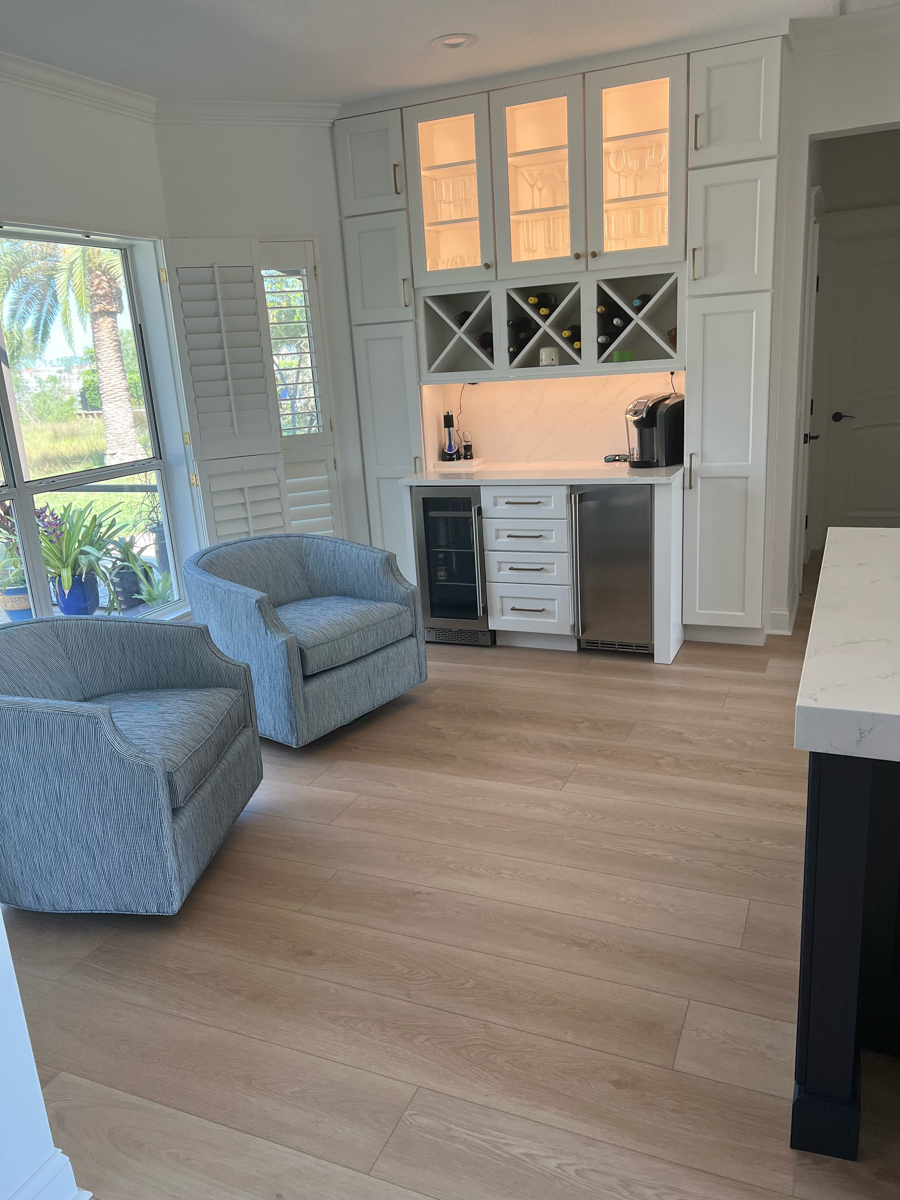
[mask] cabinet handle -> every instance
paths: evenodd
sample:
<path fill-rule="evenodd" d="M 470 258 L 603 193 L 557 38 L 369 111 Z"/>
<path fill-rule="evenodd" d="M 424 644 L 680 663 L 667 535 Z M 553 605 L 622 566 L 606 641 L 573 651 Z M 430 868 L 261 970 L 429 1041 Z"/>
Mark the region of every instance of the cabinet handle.
<path fill-rule="evenodd" d="M 521 567 L 511 566 L 506 569 L 512 572 L 542 572 L 546 569 L 543 567 Z"/>
<path fill-rule="evenodd" d="M 699 133 L 699 124 L 701 115 L 699 112 L 694 114 L 693 123 L 693 150 L 699 150 L 700 148 L 698 139 Z"/>
<path fill-rule="evenodd" d="M 540 613 L 546 611 L 546 608 L 528 608 L 513 606 L 512 605 L 510 611 L 514 611 L 530 613 Z"/>
<path fill-rule="evenodd" d="M 493 265 L 489 262 L 485 262 L 484 261 L 483 266 L 485 270 L 490 270 L 492 266 Z"/>
<path fill-rule="evenodd" d="M 573 257 L 575 260 L 579 260 L 581 257 L 581 253 L 579 252 L 574 252 Z"/>
<path fill-rule="evenodd" d="M 420 464 L 421 460 L 419 456 L 414 456 L 413 460 L 414 470 L 414 474 L 417 475 L 420 473 L 418 464 Z"/>
<path fill-rule="evenodd" d="M 520 501 L 508 500 L 504 501 L 504 505 L 523 506 L 530 506 L 539 505 L 543 502 L 539 500 L 518 500 Z"/>
<path fill-rule="evenodd" d="M 505 536 L 509 539 L 542 539 L 544 535 L 540 534 L 518 534 L 510 533 Z"/>
<path fill-rule="evenodd" d="M 401 278 L 402 297 L 403 307 L 409 307 L 408 302 L 406 290 L 407 278 Z"/>
<path fill-rule="evenodd" d="M 691 253 L 691 277 L 692 281 L 696 281 L 698 278 L 696 270 L 696 264 L 698 251 L 701 247 L 693 247 Z"/>
<path fill-rule="evenodd" d="M 402 191 L 399 182 L 398 175 L 399 163 L 392 163 L 393 176 L 394 194 L 401 195 Z"/>
<path fill-rule="evenodd" d="M 693 462 L 695 455 L 694 451 L 689 454 L 688 473 L 688 490 L 693 490 L 694 484 L 694 479 Z"/>
<path fill-rule="evenodd" d="M 590 251 L 590 257 L 593 259 L 597 258 L 598 254 L 599 253 L 595 250 L 591 250 L 593 251 Z"/>

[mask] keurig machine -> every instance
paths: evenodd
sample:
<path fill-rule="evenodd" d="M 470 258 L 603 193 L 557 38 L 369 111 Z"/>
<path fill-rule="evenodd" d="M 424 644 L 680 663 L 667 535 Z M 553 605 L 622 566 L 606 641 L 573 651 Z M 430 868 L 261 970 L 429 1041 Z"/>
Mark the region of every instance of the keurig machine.
<path fill-rule="evenodd" d="M 632 401 L 626 409 L 626 428 L 628 439 L 628 461 L 631 468 L 648 468 L 681 465 L 684 460 L 684 394 L 670 392 L 639 397 Z M 633 445 L 632 428 L 635 434 Z"/>

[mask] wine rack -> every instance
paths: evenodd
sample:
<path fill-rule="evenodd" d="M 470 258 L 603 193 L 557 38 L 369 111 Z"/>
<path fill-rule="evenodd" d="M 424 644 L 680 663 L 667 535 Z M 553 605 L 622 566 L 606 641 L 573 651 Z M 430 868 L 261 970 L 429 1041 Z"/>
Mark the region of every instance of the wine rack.
<path fill-rule="evenodd" d="M 507 291 L 507 322 L 531 322 L 533 329 L 531 336 L 513 349 L 513 344 L 507 336 L 504 361 L 513 369 L 540 368 L 541 350 L 557 348 L 560 367 L 580 366 L 582 361 L 581 351 L 573 347 L 571 339 L 563 338 L 563 331 L 573 324 L 581 326 L 581 288 L 579 283 L 553 284 L 552 291 L 556 304 L 546 316 L 541 315 L 539 306 L 528 301 L 537 294 L 533 288 L 517 287 Z"/>
<path fill-rule="evenodd" d="M 494 366 L 494 360 L 490 351 L 476 340 L 484 334 L 493 334 L 493 316 L 492 297 L 489 291 L 481 290 L 448 294 L 424 296 L 423 305 L 424 333 L 427 365 L 429 373 L 469 374 L 491 370 Z M 470 313 L 461 324 L 457 318 L 464 313 Z"/>
<path fill-rule="evenodd" d="M 667 273 L 601 280 L 597 284 L 597 305 L 605 305 L 614 313 L 623 313 L 626 324 L 605 347 L 598 345 L 598 363 L 606 363 L 671 361 L 677 357 L 677 274 Z M 597 313 L 597 334 L 609 334 L 609 321 Z M 650 298 L 639 308 L 635 308 L 634 301 L 645 296 Z"/>

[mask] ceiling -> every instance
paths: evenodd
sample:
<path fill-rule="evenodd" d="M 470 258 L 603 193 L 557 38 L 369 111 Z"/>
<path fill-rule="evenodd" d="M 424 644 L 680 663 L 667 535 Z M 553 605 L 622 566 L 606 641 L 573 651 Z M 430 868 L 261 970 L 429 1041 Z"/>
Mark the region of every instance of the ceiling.
<path fill-rule="evenodd" d="M 346 101 L 403 89 L 463 80 L 674 39 L 741 28 L 779 18 L 825 16 L 837 11 L 835 0 L 703 0 L 273 0 L 2 0 L 0 7 L 0 46 L 6 51 L 167 100 Z M 431 47 L 430 40 L 439 34 L 462 31 L 475 34 L 479 44 L 457 52 Z"/>

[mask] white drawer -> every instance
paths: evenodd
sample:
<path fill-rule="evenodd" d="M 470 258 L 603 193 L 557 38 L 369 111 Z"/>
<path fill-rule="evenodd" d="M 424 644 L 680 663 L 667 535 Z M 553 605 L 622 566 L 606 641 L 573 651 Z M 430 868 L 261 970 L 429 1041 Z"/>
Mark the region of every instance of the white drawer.
<path fill-rule="evenodd" d="M 483 536 L 485 550 L 513 549 L 524 551 L 544 551 L 567 552 L 569 548 L 568 535 L 568 521 L 561 520 L 494 519 L 483 519 Z"/>
<path fill-rule="evenodd" d="M 568 585 L 571 581 L 568 553 L 542 552 L 523 552 L 512 550 L 486 551 L 486 578 L 488 582 L 503 583 L 507 582 L 555 585 Z"/>
<path fill-rule="evenodd" d="M 571 587 L 504 582 L 487 584 L 489 628 L 497 630 L 533 631 L 557 634 L 569 634 L 573 631 Z"/>
<path fill-rule="evenodd" d="M 498 518 L 512 517 L 566 519 L 567 488 L 563 486 L 524 485 L 518 486 L 502 485 L 493 487 L 481 486 L 481 500 L 484 517 Z"/>

